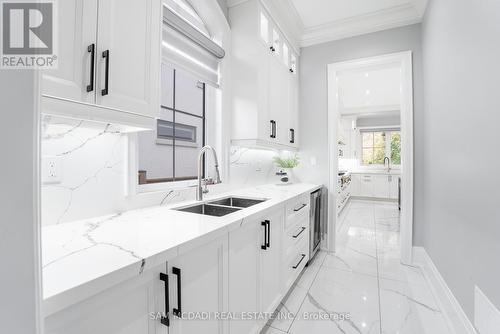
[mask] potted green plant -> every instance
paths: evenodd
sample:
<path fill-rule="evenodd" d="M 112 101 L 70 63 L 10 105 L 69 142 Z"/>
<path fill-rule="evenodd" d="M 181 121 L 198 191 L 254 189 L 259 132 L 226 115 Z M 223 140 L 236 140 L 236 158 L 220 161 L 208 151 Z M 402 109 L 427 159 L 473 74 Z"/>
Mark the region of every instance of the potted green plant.
<path fill-rule="evenodd" d="M 281 157 L 277 156 L 273 158 L 274 163 L 275 163 L 279 170 L 276 174 L 280 177 L 280 181 L 284 184 L 288 184 L 292 183 L 293 175 L 292 170 L 299 165 L 300 161 L 299 156 L 295 155 L 291 157 Z"/>

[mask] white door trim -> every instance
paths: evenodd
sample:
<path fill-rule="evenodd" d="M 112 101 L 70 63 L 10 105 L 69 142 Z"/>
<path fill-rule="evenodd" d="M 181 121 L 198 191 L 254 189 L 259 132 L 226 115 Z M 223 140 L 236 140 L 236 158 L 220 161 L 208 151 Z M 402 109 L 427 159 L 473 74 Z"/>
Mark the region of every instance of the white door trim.
<path fill-rule="evenodd" d="M 413 130 L 413 84 L 412 51 L 402 52 L 329 64 L 328 69 L 328 137 L 329 171 L 329 188 L 330 198 L 328 226 L 329 236 L 329 245 L 330 251 L 334 250 L 335 241 L 336 207 L 336 195 L 338 164 L 337 123 L 339 122 L 337 72 L 362 67 L 398 63 L 401 67 L 401 90 L 402 94 L 401 109 L 402 150 L 401 155 L 402 162 L 401 203 L 401 261 L 406 264 L 412 264 L 413 205 L 413 174 L 414 164 L 413 159 L 414 155 Z"/>

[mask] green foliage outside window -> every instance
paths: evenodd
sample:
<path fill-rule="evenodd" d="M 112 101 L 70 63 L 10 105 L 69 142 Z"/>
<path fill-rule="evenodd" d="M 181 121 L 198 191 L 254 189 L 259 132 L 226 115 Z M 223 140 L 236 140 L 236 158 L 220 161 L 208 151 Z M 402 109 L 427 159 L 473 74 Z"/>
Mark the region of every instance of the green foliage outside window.
<path fill-rule="evenodd" d="M 391 164 L 398 165 L 401 163 L 400 150 L 401 152 L 401 136 L 399 131 L 392 131 L 388 132 L 380 131 L 375 131 L 371 132 L 362 132 L 362 165 L 383 165 L 386 156 L 391 158 Z"/>
<path fill-rule="evenodd" d="M 391 148 L 391 160 L 392 164 L 399 165 L 401 164 L 401 133 L 399 132 L 392 132 L 391 135 L 391 144 L 390 142 Z"/>

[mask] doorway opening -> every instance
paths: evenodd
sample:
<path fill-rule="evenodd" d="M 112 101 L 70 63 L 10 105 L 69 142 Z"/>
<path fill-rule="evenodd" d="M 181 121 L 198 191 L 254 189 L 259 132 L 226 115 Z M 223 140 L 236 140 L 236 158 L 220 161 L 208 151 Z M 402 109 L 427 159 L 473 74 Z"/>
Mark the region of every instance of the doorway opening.
<path fill-rule="evenodd" d="M 399 211 L 399 234 L 401 262 L 405 264 L 412 264 L 413 196 L 413 98 L 412 55 L 411 51 L 328 64 L 328 124 L 329 158 L 329 237 L 328 243 L 330 252 L 335 249 L 343 222 L 342 215 L 353 201 L 365 200 L 388 203 Z"/>

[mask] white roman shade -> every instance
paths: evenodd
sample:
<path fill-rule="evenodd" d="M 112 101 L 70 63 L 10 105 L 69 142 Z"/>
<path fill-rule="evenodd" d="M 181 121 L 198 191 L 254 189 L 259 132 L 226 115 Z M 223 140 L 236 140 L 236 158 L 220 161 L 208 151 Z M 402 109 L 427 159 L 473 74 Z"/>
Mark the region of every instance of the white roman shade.
<path fill-rule="evenodd" d="M 162 38 L 162 57 L 164 62 L 169 63 L 188 71 L 195 75 L 201 80 L 216 86 L 218 86 L 219 80 L 219 63 L 225 54 L 224 50 L 198 29 L 184 19 L 168 7 L 164 7 L 164 20 Z"/>

